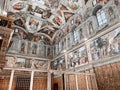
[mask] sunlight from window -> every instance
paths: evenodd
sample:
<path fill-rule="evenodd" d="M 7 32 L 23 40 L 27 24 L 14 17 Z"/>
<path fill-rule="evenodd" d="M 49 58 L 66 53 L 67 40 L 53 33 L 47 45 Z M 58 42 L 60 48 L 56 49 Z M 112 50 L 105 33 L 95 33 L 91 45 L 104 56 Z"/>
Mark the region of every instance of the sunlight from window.
<path fill-rule="evenodd" d="M 99 26 L 101 26 L 105 24 L 106 22 L 107 24 L 107 18 L 105 12 L 102 10 L 98 10 L 97 14 L 97 18 Z"/>

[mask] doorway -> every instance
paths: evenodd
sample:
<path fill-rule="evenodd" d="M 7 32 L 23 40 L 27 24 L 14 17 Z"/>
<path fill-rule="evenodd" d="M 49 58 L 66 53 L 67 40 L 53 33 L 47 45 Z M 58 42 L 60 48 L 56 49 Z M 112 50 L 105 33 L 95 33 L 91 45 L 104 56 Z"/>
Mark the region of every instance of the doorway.
<path fill-rule="evenodd" d="M 58 83 L 55 83 L 54 86 L 54 90 L 58 90 Z"/>

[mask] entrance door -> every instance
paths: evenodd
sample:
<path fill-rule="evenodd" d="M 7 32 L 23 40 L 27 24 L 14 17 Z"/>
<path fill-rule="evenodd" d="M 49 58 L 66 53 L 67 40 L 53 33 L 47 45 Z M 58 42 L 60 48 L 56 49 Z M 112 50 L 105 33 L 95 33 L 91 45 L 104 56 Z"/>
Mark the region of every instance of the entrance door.
<path fill-rule="evenodd" d="M 58 90 L 58 83 L 55 83 L 54 86 L 54 90 Z"/>

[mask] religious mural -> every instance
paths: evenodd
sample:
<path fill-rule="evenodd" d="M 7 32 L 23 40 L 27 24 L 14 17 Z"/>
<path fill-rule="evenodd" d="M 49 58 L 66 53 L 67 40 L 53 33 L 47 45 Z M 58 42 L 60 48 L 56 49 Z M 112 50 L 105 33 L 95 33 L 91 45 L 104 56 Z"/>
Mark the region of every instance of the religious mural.
<path fill-rule="evenodd" d="M 90 21 L 88 23 L 88 35 L 93 35 L 95 32 L 93 28 L 93 23 L 94 22 Z"/>
<path fill-rule="evenodd" d="M 48 30 L 54 34 L 58 29 L 59 27 L 61 30 L 66 27 L 64 27 L 64 23 L 68 22 L 70 18 L 74 15 L 74 9 L 75 11 L 79 8 L 77 7 L 82 7 L 82 4 L 80 0 L 66 0 L 64 4 L 62 0 L 8 0 L 7 4 L 8 8 L 6 9 L 8 13 L 8 17 L 13 17 L 11 18 L 15 19 L 14 24 L 17 26 L 19 26 L 26 30 L 26 32 L 32 33 L 33 34 L 37 32 L 41 32 L 44 31 L 48 32 Z M 74 25 L 75 24 L 78 26 L 80 23 L 80 18 L 78 17 L 76 17 L 74 21 Z M 67 29 L 64 29 L 64 33 L 65 31 Z M 47 30 L 44 28 L 48 28 Z M 70 10 L 72 9 L 73 11 Z"/>
<path fill-rule="evenodd" d="M 37 44 L 33 44 L 32 47 L 32 54 L 35 54 L 36 56 L 37 52 L 37 48 L 38 48 Z"/>
<path fill-rule="evenodd" d="M 62 41 L 62 50 L 66 49 L 66 39 L 65 37 Z"/>
<path fill-rule="evenodd" d="M 7 63 L 6 62 L 6 67 L 9 67 L 14 68 L 12 67 L 21 68 L 30 68 L 43 69 L 48 69 L 48 62 L 46 61 L 37 60 L 29 59 L 22 58 L 10 57 L 6 57 Z M 62 62 L 61 61 L 61 63 L 62 63 Z"/>
<path fill-rule="evenodd" d="M 99 3 L 104 2 L 105 5 L 109 0 L 98 0 Z"/>
<path fill-rule="evenodd" d="M 33 60 L 30 59 L 26 59 L 25 62 L 25 68 L 32 68 L 32 66 Z"/>
<path fill-rule="evenodd" d="M 90 22 L 87 22 L 88 24 L 88 28 L 86 29 L 86 23 L 86 21 L 85 24 L 82 24 L 83 20 L 84 22 L 84 18 L 88 19 L 88 16 L 89 18 L 91 14 L 90 13 L 93 8 L 89 7 L 87 7 L 82 16 L 80 12 L 79 11 L 81 7 L 82 9 L 82 5 L 80 8 L 78 8 L 80 4 L 80 0 L 66 0 L 64 5 L 63 0 L 8 0 L 9 4 L 11 5 L 7 10 L 8 12 L 15 13 L 17 19 L 14 21 L 14 25 L 19 26 L 21 30 L 18 31 L 18 32 L 23 39 L 26 39 L 26 42 L 30 41 L 30 42 L 25 44 L 23 41 L 20 46 L 21 47 L 18 47 L 19 52 L 22 53 L 26 53 L 32 55 L 36 55 L 42 57 L 46 57 L 51 56 L 51 47 L 46 47 L 48 46 L 38 44 L 39 40 L 34 39 L 34 38 L 36 34 L 40 37 L 37 38 L 40 38 L 45 41 L 50 45 L 51 43 L 53 44 L 60 42 L 58 46 L 58 51 L 64 50 L 64 48 L 69 47 L 76 44 L 77 42 L 78 44 L 80 40 L 84 40 L 86 33 L 86 31 L 87 29 L 88 30 L 88 34 L 91 35 L 94 33 L 94 29 L 96 29 L 96 28 L 93 22 L 90 17 Z M 110 16 L 110 21 L 111 21 L 115 18 L 113 6 L 106 8 L 105 11 L 109 13 L 108 15 Z M 55 38 L 53 42 L 52 40 L 53 40 L 52 36 L 54 36 L 54 33 L 59 30 L 61 30 L 66 33 L 60 35 L 60 38 L 56 33 L 56 37 L 58 37 L 58 39 Z M 39 36 L 39 33 L 43 33 L 48 37 L 41 38 L 44 36 Z M 67 34 L 70 32 L 69 35 L 66 36 L 64 40 L 60 40 L 61 38 Z M 101 39 L 101 37 L 95 42 L 100 43 Z M 25 31 L 26 35 L 23 33 L 19 32 L 20 31 Z M 103 40 L 104 44 L 106 44 L 105 40 Z M 38 45 L 32 43 L 37 42 Z M 72 53 L 75 54 L 79 51 L 75 52 Z M 93 50 L 95 53 L 96 48 Z M 50 39 L 47 38 L 51 38 L 51 42 L 50 43 Z M 87 3 L 88 0 L 84 1 Z M 101 50 L 102 46 L 101 48 L 100 46 L 100 52 Z M 74 44 L 72 43 L 75 42 Z M 26 46 L 27 48 L 24 47 Z M 25 26 L 24 24 L 25 22 Z"/>
<path fill-rule="evenodd" d="M 82 7 L 82 1 L 78 0 L 68 0 L 68 4 L 71 9 L 75 10 L 79 8 L 80 7 Z"/>
<path fill-rule="evenodd" d="M 37 37 L 33 39 L 34 41 L 22 40 L 18 37 L 20 36 L 17 36 L 15 33 L 13 37 L 13 38 L 10 44 L 8 51 L 10 53 L 16 53 L 25 55 L 29 55 L 41 57 L 51 58 L 53 55 L 52 47 L 53 49 L 53 47 L 49 45 L 46 45 L 43 41 L 39 41 Z"/>
<path fill-rule="evenodd" d="M 109 32 L 104 35 L 97 38 L 91 42 L 91 52 L 93 60 L 97 60 L 112 56 L 113 55 L 115 55 L 119 53 L 120 51 L 120 28 L 118 28 L 113 31 Z"/>
<path fill-rule="evenodd" d="M 6 57 L 7 63 L 6 62 L 6 67 L 15 67 L 16 61 L 17 60 L 13 57 Z"/>
<path fill-rule="evenodd" d="M 56 9 L 59 7 L 60 0 L 48 0 L 49 4 L 51 7 L 51 8 Z"/>
<path fill-rule="evenodd" d="M 93 0 L 92 3 L 93 6 L 96 6 L 98 2 L 99 3 L 103 3 L 106 4 L 109 0 Z"/>
<path fill-rule="evenodd" d="M 115 15 L 114 12 L 113 7 L 109 7 L 107 12 L 108 12 L 110 18 L 110 22 L 111 21 L 115 19 Z"/>
<path fill-rule="evenodd" d="M 25 42 L 21 42 L 21 46 L 20 51 L 21 53 L 25 53 L 25 49 L 26 43 Z"/>
<path fill-rule="evenodd" d="M 68 54 L 68 66 L 69 68 L 78 67 L 76 66 L 80 65 L 84 64 L 88 62 L 88 58 L 86 50 L 86 48 L 87 47 L 83 46 L 74 51 Z"/>
<path fill-rule="evenodd" d="M 39 45 L 39 51 L 43 51 L 41 52 L 40 52 L 39 56 L 41 57 L 45 57 L 46 55 L 46 46 L 42 45 Z"/>
<path fill-rule="evenodd" d="M 35 60 L 34 63 L 34 67 L 37 69 L 47 69 L 48 67 L 48 62 L 46 61 Z"/>
<path fill-rule="evenodd" d="M 10 7 L 6 8 L 10 11 L 17 12 L 22 11 L 26 11 L 27 7 L 26 2 L 27 4 L 27 0 L 11 0 L 7 1 L 9 2 Z"/>
<path fill-rule="evenodd" d="M 51 62 L 51 68 L 55 70 L 65 70 L 66 68 L 65 62 L 65 58 L 63 57 L 61 57 L 57 59 L 56 60 Z"/>
<path fill-rule="evenodd" d="M 13 7 L 14 10 L 23 10 L 21 9 L 25 8 L 25 6 L 23 2 L 19 2 L 13 5 Z"/>
<path fill-rule="evenodd" d="M 75 23 L 77 26 L 81 23 L 82 19 L 81 21 L 82 18 L 79 16 L 78 16 L 76 17 L 75 18 Z"/>
<path fill-rule="evenodd" d="M 97 4 L 97 0 L 93 0 L 92 3 L 93 7 L 94 6 Z"/>
<path fill-rule="evenodd" d="M 54 48 L 50 47 L 48 47 L 46 48 L 47 52 L 46 51 L 47 55 L 45 56 L 49 57 L 52 57 L 53 53 L 52 55 L 52 49 Z"/>
<path fill-rule="evenodd" d="M 27 30 L 28 28 L 29 32 L 33 33 L 38 31 L 39 29 L 40 31 L 41 22 L 38 20 L 32 17 L 28 17 L 27 20 L 26 24 L 27 26 Z"/>
<path fill-rule="evenodd" d="M 84 39 L 84 35 L 83 30 L 81 27 L 79 30 L 79 38 L 80 40 Z"/>
<path fill-rule="evenodd" d="M 61 25 L 62 21 L 63 20 L 58 17 L 55 17 L 53 20 L 53 22 L 59 26 Z"/>
<path fill-rule="evenodd" d="M 74 17 L 70 19 L 69 25 L 71 26 L 76 25 L 74 26 L 79 26 L 81 22 L 82 21 L 80 16 L 76 15 Z"/>
<path fill-rule="evenodd" d="M 65 21 L 67 22 L 74 14 L 75 13 L 69 12 L 64 12 Z"/>
<path fill-rule="evenodd" d="M 14 67 L 25 68 L 25 59 L 23 58 L 17 58 L 16 61 L 16 65 L 15 63 L 16 66 Z"/>
<path fill-rule="evenodd" d="M 15 21 L 14 19 L 14 24 L 23 28 L 25 28 L 24 23 L 24 21 L 23 23 L 21 19 L 16 19 Z"/>

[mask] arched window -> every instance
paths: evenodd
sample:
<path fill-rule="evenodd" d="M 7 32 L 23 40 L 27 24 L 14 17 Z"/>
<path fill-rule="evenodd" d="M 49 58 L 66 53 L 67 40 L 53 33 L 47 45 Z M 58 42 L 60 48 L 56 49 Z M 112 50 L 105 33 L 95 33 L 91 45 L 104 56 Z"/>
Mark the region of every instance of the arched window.
<path fill-rule="evenodd" d="M 101 26 L 107 23 L 107 18 L 105 13 L 106 12 L 101 9 L 99 9 L 96 14 L 97 19 L 99 27 L 100 26 Z"/>
<path fill-rule="evenodd" d="M 78 34 L 76 30 L 76 26 L 73 26 L 72 29 L 73 41 L 76 42 L 78 41 Z"/>
<path fill-rule="evenodd" d="M 78 40 L 78 34 L 76 30 L 73 30 L 73 38 L 74 42 L 77 42 Z"/>
<path fill-rule="evenodd" d="M 58 51 L 61 51 L 62 47 L 61 49 L 61 42 L 59 40 L 58 47 Z"/>
<path fill-rule="evenodd" d="M 58 44 L 55 45 L 55 50 L 56 52 L 55 53 L 57 54 L 59 50 Z"/>

